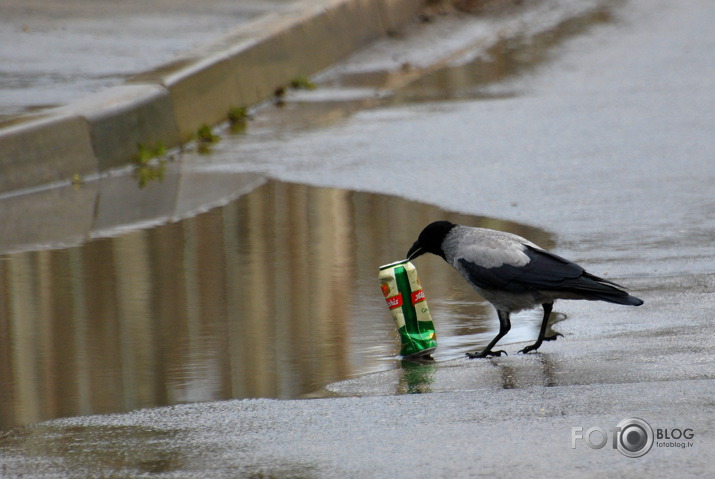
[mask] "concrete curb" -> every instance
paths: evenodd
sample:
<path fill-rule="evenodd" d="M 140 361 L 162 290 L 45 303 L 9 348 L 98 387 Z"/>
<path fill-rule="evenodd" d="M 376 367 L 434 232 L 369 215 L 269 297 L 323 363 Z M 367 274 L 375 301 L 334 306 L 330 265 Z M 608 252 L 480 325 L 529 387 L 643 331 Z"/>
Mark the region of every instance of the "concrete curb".
<path fill-rule="evenodd" d="M 97 162 L 92 149 L 88 122 L 80 116 L 58 113 L 26 123 L 22 123 L 0 131 L 0 193 L 70 179 L 75 172 L 84 175 L 96 172 Z"/>
<path fill-rule="evenodd" d="M 191 139 L 197 128 L 204 124 L 214 125 L 226 119 L 230 108 L 250 106 L 270 98 L 277 88 L 284 86 L 298 75 L 311 75 L 337 61 L 371 41 L 401 27 L 416 15 L 422 5 L 422 0 L 304 0 L 240 26 L 215 42 L 188 52 L 180 59 L 157 69 L 137 76 L 125 84 L 102 91 L 76 103 L 55 109 L 41 116 L 19 118 L 17 123 L 0 130 L 0 194 L 60 182 L 70 182 L 74 174 L 85 175 L 128 164 L 137 150 L 137 144 L 176 146 Z"/>
<path fill-rule="evenodd" d="M 57 110 L 84 118 L 87 123 L 92 147 L 97 163 L 97 170 L 101 171 L 126 164 L 137 151 L 137 143 L 161 143 L 168 146 L 173 146 L 179 143 L 176 124 L 169 95 L 165 88 L 160 85 L 150 84 L 134 85 L 129 84 L 110 88 Z"/>

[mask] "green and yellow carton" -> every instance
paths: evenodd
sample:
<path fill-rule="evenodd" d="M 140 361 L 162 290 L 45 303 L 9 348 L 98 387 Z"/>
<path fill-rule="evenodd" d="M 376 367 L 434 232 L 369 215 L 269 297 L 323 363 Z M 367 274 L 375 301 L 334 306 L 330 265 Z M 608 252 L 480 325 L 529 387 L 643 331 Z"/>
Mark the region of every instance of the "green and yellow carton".
<path fill-rule="evenodd" d="M 407 260 L 402 260 L 379 267 L 379 279 L 381 289 L 398 330 L 401 340 L 401 347 L 400 354 L 406 359 L 413 359 L 428 355 L 437 348 L 436 333 L 424 292 L 420 284 L 416 269 L 412 263 Z"/>

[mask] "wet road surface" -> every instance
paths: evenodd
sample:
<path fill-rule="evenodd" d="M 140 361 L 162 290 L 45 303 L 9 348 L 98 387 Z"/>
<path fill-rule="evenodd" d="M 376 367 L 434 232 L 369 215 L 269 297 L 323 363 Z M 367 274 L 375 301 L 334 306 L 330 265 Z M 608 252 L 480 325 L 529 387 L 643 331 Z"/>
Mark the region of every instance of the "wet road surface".
<path fill-rule="evenodd" d="M 555 309 L 569 318 L 553 326 L 566 337 L 544 345 L 538 354 L 515 355 L 522 346 L 507 344 L 508 357 L 479 361 L 458 359 L 376 373 L 328 385 L 325 392 L 342 397 L 296 401 L 260 400 L 228 401 L 143 410 L 127 414 L 65 419 L 10 431 L 1 438 L 4 473 L 133 476 L 149 472 L 164 477 L 232 476 L 321 477 L 455 477 L 532 475 L 558 477 L 617 475 L 621 477 L 665 476 L 706 477 L 715 463 L 715 418 L 712 398 L 715 393 L 715 360 L 712 321 L 715 281 L 715 167 L 711 160 L 715 102 L 712 22 L 715 12 L 710 3 L 632 2 L 604 2 L 606 10 L 593 27 L 553 47 L 542 64 L 487 85 L 465 85 L 458 101 L 376 103 L 374 108 L 351 114 L 316 100 L 308 117 L 325 121 L 271 131 L 266 116 L 299 118 L 312 92 L 289 98 L 286 106 L 258 113 L 244 136 L 219 142 L 211 155 L 184 158 L 201 170 L 230 172 L 255 171 L 287 181 L 388 193 L 430 203 L 448 210 L 527 223 L 554 232 L 557 252 L 586 266 L 590 271 L 625 284 L 647 303 L 639 308 L 584 302 L 559 302 Z M 651 451 L 639 458 L 628 458 L 611 446 L 611 429 L 631 416 L 645 419 L 662 438 L 666 431 L 695 431 L 690 441 L 655 440 Z M 599 426 L 609 434 L 605 448 L 591 448 L 573 432 Z M 438 258 L 418 259 L 417 267 L 431 272 L 449 268 Z M 419 89 L 435 88 L 426 79 Z M 459 92 L 459 81 L 448 86 Z"/>

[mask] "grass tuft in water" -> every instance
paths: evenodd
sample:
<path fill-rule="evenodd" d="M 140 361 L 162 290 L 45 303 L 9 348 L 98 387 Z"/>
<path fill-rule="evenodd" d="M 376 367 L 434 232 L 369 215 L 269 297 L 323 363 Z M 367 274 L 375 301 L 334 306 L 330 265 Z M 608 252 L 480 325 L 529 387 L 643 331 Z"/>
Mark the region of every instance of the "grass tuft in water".
<path fill-rule="evenodd" d="M 214 134 L 210 126 L 206 124 L 202 124 L 198 129 L 196 133 L 196 137 L 197 149 L 199 153 L 205 154 L 211 152 L 211 146 L 218 142 L 220 139 L 220 137 Z"/>
<path fill-rule="evenodd" d="M 249 116 L 249 114 L 246 107 L 233 107 L 229 109 L 228 115 L 228 119 L 230 127 L 230 131 L 233 133 L 241 133 L 245 131 L 247 127 Z"/>
<path fill-rule="evenodd" d="M 149 146 L 141 143 L 137 145 L 138 150 L 132 160 L 134 167 L 134 176 L 137 180 L 140 188 L 144 188 L 150 181 L 163 181 L 167 157 L 167 151 L 165 146 L 160 142 L 153 146 Z"/>

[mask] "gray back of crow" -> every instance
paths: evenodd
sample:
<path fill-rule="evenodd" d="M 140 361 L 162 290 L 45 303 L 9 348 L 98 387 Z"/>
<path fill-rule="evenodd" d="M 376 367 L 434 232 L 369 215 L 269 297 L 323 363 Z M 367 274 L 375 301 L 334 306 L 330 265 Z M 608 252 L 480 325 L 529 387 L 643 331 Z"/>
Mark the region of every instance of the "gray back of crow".
<path fill-rule="evenodd" d="M 495 292 L 517 295 L 534 295 L 535 301 L 559 298 L 601 300 L 620 304 L 637 305 L 641 301 L 630 296 L 617 284 L 592 275 L 576 264 L 566 259 L 542 249 L 524 238 L 509 233 L 479 228 L 457 226 L 446 236 L 442 246 L 447 261 L 451 264 L 480 292 L 488 296 Z"/>

